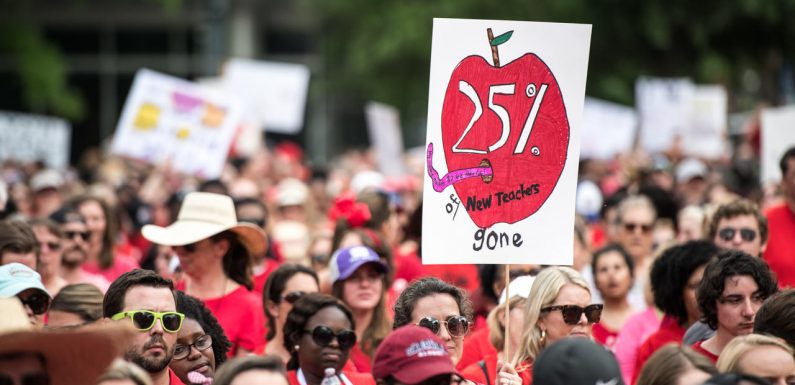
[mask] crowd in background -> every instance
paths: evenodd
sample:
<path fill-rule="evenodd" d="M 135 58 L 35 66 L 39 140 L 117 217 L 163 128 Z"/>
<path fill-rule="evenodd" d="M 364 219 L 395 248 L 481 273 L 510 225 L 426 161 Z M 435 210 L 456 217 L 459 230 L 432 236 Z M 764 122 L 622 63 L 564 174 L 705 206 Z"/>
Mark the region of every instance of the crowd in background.
<path fill-rule="evenodd" d="M 751 134 L 736 147 L 733 158 L 714 160 L 683 157 L 675 148 L 664 154 L 624 153 L 609 161 L 580 160 L 572 266 L 502 265 L 422 265 L 422 232 L 444 237 L 445 229 L 422 229 L 423 159 L 406 155 L 408 174 L 397 178 L 380 175 L 370 152 L 352 151 L 325 166 L 309 165 L 300 147 L 286 141 L 244 158 L 231 156 L 220 179 L 206 180 L 173 172 L 167 165 L 152 166 L 94 151 L 72 169 L 57 172 L 40 164 L 3 163 L 0 176 L 0 297 L 16 297 L 21 305 L 3 302 L 0 348 L 0 378 L 27 385 L 51 383 L 216 384 L 272 383 L 309 384 L 448 384 L 465 382 L 491 385 L 603 383 L 650 384 L 754 383 L 795 384 L 793 292 L 786 289 L 795 283 L 795 148 L 781 158 L 782 183 L 760 187 L 754 164 L 759 155 Z M 65 369 L 55 362 L 66 356 L 78 362 Z M 66 345 L 81 354 L 46 347 L 53 344 Z M 47 382 L 34 382 L 37 374 Z"/>

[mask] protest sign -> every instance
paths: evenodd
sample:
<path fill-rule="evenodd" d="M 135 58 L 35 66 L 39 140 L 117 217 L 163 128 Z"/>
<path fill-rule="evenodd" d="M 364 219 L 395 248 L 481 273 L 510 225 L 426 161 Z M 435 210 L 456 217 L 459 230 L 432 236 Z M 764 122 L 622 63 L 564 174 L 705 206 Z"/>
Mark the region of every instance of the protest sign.
<path fill-rule="evenodd" d="M 385 176 L 401 176 L 406 172 L 403 163 L 403 143 L 399 117 L 399 111 L 394 107 L 382 103 L 370 102 L 365 107 L 365 112 L 367 123 L 369 136 L 376 158 L 379 169 Z"/>
<path fill-rule="evenodd" d="M 572 264 L 572 255 L 575 194 L 591 29 L 591 25 L 481 20 L 435 19 L 433 29 L 426 155 L 427 159 L 423 198 L 423 264 L 507 264 L 524 263 L 547 264 Z"/>
<path fill-rule="evenodd" d="M 285 134 L 297 134 L 303 126 L 305 109 L 310 75 L 310 71 L 305 65 L 259 61 L 235 58 L 230 60 L 225 64 L 222 76 L 223 87 L 228 92 L 241 99 L 253 114 L 254 122 L 267 131 Z"/>
<path fill-rule="evenodd" d="M 640 77 L 636 83 L 636 105 L 640 122 L 640 137 L 639 146 L 653 153 L 667 151 L 672 147 L 677 139 L 681 140 L 685 127 L 691 125 L 694 92 L 695 86 L 690 79 L 676 78 L 658 78 Z"/>
<path fill-rule="evenodd" d="M 779 162 L 782 155 L 791 147 L 795 146 L 795 106 L 789 106 L 778 108 L 768 108 L 763 110 L 761 116 L 761 147 L 762 155 L 761 180 L 762 184 L 776 183 L 781 180 L 781 174 L 779 166 Z"/>
<path fill-rule="evenodd" d="M 69 161 L 72 129 L 67 120 L 41 115 L 11 112 L 0 112 L 0 161 L 11 159 L 26 163 L 30 162 L 43 161 L 49 168 L 64 169 L 68 167 Z"/>
<path fill-rule="evenodd" d="M 606 160 L 613 159 L 617 153 L 627 153 L 631 151 L 636 136 L 638 120 L 633 108 L 589 97 L 585 97 L 584 112 L 583 111 L 584 120 L 582 134 L 582 145 L 580 159 L 595 159 Z"/>
<path fill-rule="evenodd" d="M 111 152 L 153 163 L 169 161 L 174 170 L 210 179 L 219 177 L 227 157 L 232 139 L 239 124 L 242 109 L 240 103 L 228 96 L 203 88 L 195 83 L 142 68 L 137 73 L 120 118 L 112 143 Z"/>
<path fill-rule="evenodd" d="M 698 85 L 693 89 L 692 106 L 692 113 L 689 125 L 685 125 L 682 134 L 682 150 L 688 156 L 712 159 L 717 159 L 727 155 L 726 133 L 728 124 L 728 96 L 724 87 L 716 85 Z"/>

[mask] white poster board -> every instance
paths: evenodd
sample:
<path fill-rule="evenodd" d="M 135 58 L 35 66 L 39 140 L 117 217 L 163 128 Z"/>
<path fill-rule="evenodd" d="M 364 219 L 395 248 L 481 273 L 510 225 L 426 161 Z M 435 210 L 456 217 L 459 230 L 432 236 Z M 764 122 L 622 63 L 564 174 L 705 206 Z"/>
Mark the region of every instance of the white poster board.
<path fill-rule="evenodd" d="M 663 152 L 669 150 L 677 139 L 681 140 L 685 127 L 691 124 L 694 92 L 695 86 L 690 79 L 677 79 L 640 77 L 636 83 L 636 104 L 640 121 L 640 136 L 639 145 L 651 153 Z"/>
<path fill-rule="evenodd" d="M 636 136 L 638 120 L 634 109 L 626 106 L 586 96 L 584 106 L 584 121 L 582 131 L 582 138 L 581 159 L 590 159 L 609 160 L 614 158 L 617 153 L 629 153 L 632 149 Z"/>
<path fill-rule="evenodd" d="M 0 161 L 11 159 L 26 163 L 42 161 L 50 168 L 63 169 L 67 168 L 69 164 L 72 128 L 66 120 L 42 115 L 11 112 L 0 112 Z"/>
<path fill-rule="evenodd" d="M 154 163 L 169 162 L 174 170 L 208 179 L 219 178 L 227 157 L 232 139 L 239 124 L 242 109 L 241 104 L 228 96 L 204 88 L 195 83 L 142 68 L 137 73 L 120 118 L 110 150 L 114 153 Z"/>
<path fill-rule="evenodd" d="M 694 88 L 692 104 L 692 113 L 689 125 L 685 125 L 682 134 L 682 150 L 688 156 L 712 159 L 718 159 L 728 154 L 727 144 L 728 110 L 728 96 L 724 87 L 717 85 L 699 85 Z"/>
<path fill-rule="evenodd" d="M 223 87 L 230 93 L 241 99 L 249 110 L 253 113 L 254 123 L 260 125 L 265 131 L 286 134 L 297 134 L 303 126 L 310 72 L 306 65 L 259 61 L 235 58 L 230 60 L 225 64 L 222 76 Z"/>
<path fill-rule="evenodd" d="M 398 109 L 392 106 L 386 104 L 375 102 L 368 102 L 365 107 L 365 113 L 367 122 L 369 138 L 374 151 L 379 169 L 385 176 L 402 176 L 405 172 L 405 168 L 403 162 L 403 142 Z"/>
<path fill-rule="evenodd" d="M 434 19 L 430 76 L 426 160 L 423 195 L 423 264 L 572 264 L 575 195 L 591 30 L 591 25 L 485 20 Z"/>
<path fill-rule="evenodd" d="M 782 155 L 791 147 L 795 146 L 795 106 L 790 106 L 786 107 L 763 109 L 761 116 L 761 149 L 762 153 L 761 166 L 761 184 L 776 183 L 781 180 L 781 175 L 779 164 Z"/>

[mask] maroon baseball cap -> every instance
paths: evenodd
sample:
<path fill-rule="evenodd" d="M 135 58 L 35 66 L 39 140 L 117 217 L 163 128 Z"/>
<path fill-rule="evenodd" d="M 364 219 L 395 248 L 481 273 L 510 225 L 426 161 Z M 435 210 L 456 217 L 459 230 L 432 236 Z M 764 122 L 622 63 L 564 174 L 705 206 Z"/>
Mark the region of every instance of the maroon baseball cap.
<path fill-rule="evenodd" d="M 414 325 L 406 325 L 395 330 L 383 340 L 376 351 L 372 373 L 375 379 L 384 379 L 390 376 L 405 384 L 415 384 L 435 376 L 443 374 L 460 374 L 455 368 L 442 340 L 428 329 Z"/>

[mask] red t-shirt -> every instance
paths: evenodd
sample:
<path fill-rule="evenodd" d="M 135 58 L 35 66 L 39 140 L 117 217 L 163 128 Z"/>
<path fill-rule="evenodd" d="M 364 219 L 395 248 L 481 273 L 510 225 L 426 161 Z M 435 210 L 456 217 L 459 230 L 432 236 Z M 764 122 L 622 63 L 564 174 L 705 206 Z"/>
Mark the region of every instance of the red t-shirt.
<path fill-rule="evenodd" d="M 498 357 L 497 353 L 487 355 L 481 360 L 473 363 L 469 365 L 461 371 L 461 375 L 466 379 L 479 384 L 493 385 L 496 378 L 496 369 Z M 486 373 L 484 373 L 481 363 L 483 363 L 486 369 Z"/>
<path fill-rule="evenodd" d="M 714 364 L 716 364 L 719 357 L 719 356 L 712 353 L 706 350 L 702 347 L 702 343 L 705 341 L 699 341 L 691 346 L 692 349 L 697 352 L 705 356 L 710 359 L 713 363 Z"/>
<path fill-rule="evenodd" d="M 595 341 L 602 345 L 609 350 L 612 351 L 614 350 L 614 346 L 618 335 L 618 331 L 609 330 L 603 324 L 599 323 L 595 323 L 592 328 L 592 335 Z"/>
<path fill-rule="evenodd" d="M 358 342 L 351 348 L 349 355 L 349 362 L 352 362 L 357 372 L 366 373 L 372 373 L 372 362 L 371 357 L 366 354 L 361 348 Z"/>
<path fill-rule="evenodd" d="M 237 353 L 238 348 L 254 351 L 265 343 L 265 320 L 261 302 L 256 294 L 247 290 L 243 285 L 223 297 L 202 300 L 218 321 L 232 345 L 228 353 L 228 357 L 234 357 Z M 184 281 L 177 285 L 177 290 L 184 290 Z"/>
<path fill-rule="evenodd" d="M 425 267 L 423 266 L 419 257 L 416 252 L 406 253 L 402 253 L 398 247 L 393 250 L 395 269 L 394 280 L 402 279 L 409 284 L 413 281 L 426 275 Z"/>
<path fill-rule="evenodd" d="M 642 368 L 651 355 L 666 344 L 673 343 L 681 344 L 683 338 L 686 330 L 680 326 L 675 318 L 669 315 L 665 315 L 657 332 L 651 335 L 642 343 L 637 352 L 634 376 L 632 383 L 636 382 Z"/>
<path fill-rule="evenodd" d="M 89 261 L 82 264 L 81 268 L 86 272 L 104 277 L 107 281 L 111 283 L 124 273 L 140 268 L 139 264 L 129 257 L 121 255 L 115 255 L 113 263 L 108 269 L 101 269 L 97 261 Z"/>
<path fill-rule="evenodd" d="M 266 258 L 263 262 L 263 269 L 260 273 L 255 275 L 254 278 L 253 292 L 257 293 L 261 297 L 264 290 L 264 286 L 270 274 L 280 266 L 280 263 L 270 258 Z"/>
<path fill-rule="evenodd" d="M 375 385 L 376 383 L 373 377 L 370 373 L 362 373 L 350 372 L 344 369 L 343 368 L 342 372 L 348 379 L 353 385 Z M 297 370 L 293 370 L 286 373 L 289 385 L 302 385 L 298 380 L 297 374 Z"/>
<path fill-rule="evenodd" d="M 456 366 L 458 370 L 462 370 L 492 354 L 496 355 L 497 351 L 490 341 L 489 332 L 489 328 L 483 328 L 477 330 L 466 337 L 464 341 L 462 354 L 461 358 Z"/>
<path fill-rule="evenodd" d="M 780 288 L 795 287 L 795 215 L 786 204 L 771 207 L 766 213 L 768 224 L 768 238 L 766 248 L 762 256 L 766 260 L 772 271 L 776 273 Z"/>
<path fill-rule="evenodd" d="M 170 368 L 168 369 L 169 373 L 169 385 L 185 385 L 171 369 Z"/>

